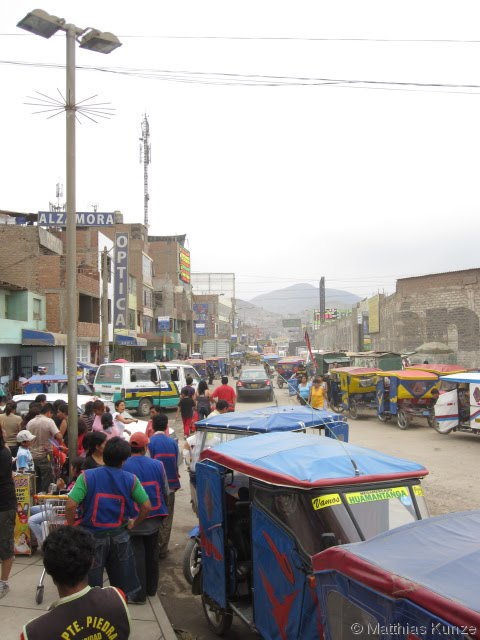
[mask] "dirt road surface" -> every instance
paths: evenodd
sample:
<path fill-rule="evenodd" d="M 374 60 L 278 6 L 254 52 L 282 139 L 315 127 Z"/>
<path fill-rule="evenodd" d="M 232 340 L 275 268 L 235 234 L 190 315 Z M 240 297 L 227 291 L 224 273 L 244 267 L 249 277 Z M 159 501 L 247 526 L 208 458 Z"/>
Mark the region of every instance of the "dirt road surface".
<path fill-rule="evenodd" d="M 442 513 L 480 508 L 480 437 L 461 433 L 441 435 L 428 426 L 426 420 L 417 420 L 405 431 L 400 430 L 394 421 L 383 424 L 371 413 L 350 421 L 350 442 L 376 449 L 400 457 L 411 459 L 424 465 L 431 472 L 424 481 L 425 492 L 431 515 L 437 515 Z M 190 497 L 187 472 L 182 468 L 182 488 L 176 495 L 175 515 L 169 554 L 161 563 L 159 591 L 163 605 L 175 628 L 184 631 L 183 640 L 210 640 L 216 637 L 208 627 L 203 614 L 200 598 L 192 596 L 182 573 L 183 550 L 188 538 L 188 531 L 197 523 L 190 506 Z M 252 640 L 259 637 L 248 630 L 244 624 L 235 619 L 229 636 L 230 640 Z M 278 404 L 296 404 L 285 389 L 281 390 L 276 389 Z M 257 401 L 238 403 L 237 410 L 241 411 L 271 405 Z M 176 422 L 175 427 L 181 443 L 183 431 L 180 424 Z M 175 414 L 170 414 L 172 421 Z"/>

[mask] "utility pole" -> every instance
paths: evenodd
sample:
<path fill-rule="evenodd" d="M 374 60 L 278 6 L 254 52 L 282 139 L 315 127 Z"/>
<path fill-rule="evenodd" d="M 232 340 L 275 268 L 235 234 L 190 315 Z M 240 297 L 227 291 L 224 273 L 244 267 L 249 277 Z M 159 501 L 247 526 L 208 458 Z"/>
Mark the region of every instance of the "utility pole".
<path fill-rule="evenodd" d="M 109 279 L 108 258 L 108 252 L 105 246 L 102 253 L 102 310 L 101 314 L 102 320 L 102 362 L 109 362 L 109 334 L 108 327 L 109 329 L 108 316 L 108 283 Z"/>
<path fill-rule="evenodd" d="M 140 146 L 140 162 L 143 162 L 144 172 L 144 224 L 148 229 L 148 209 L 149 203 L 148 176 L 148 166 L 151 161 L 151 150 L 149 128 L 149 124 L 146 113 L 143 118 L 141 125 L 142 136 L 139 139 L 141 143 Z"/>
<path fill-rule="evenodd" d="M 325 277 L 321 277 L 319 284 L 319 303 L 320 319 L 320 323 L 324 324 L 325 320 Z"/>

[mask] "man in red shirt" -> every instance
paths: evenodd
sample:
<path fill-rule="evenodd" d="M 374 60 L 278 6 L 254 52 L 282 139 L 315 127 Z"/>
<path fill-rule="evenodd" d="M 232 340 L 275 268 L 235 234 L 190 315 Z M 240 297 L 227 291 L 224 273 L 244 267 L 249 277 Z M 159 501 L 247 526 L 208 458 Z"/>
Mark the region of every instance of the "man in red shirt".
<path fill-rule="evenodd" d="M 221 385 L 215 389 L 215 391 L 211 394 L 210 398 L 215 401 L 218 400 L 225 400 L 228 404 L 228 411 L 231 412 L 235 411 L 235 407 L 237 398 L 235 390 L 230 386 L 228 384 L 228 377 L 224 375 L 221 379 Z"/>

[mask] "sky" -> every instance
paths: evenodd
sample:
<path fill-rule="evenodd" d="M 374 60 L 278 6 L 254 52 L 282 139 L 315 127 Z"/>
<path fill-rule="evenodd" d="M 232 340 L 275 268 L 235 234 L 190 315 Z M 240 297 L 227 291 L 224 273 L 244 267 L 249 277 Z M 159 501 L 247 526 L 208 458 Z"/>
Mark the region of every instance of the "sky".
<path fill-rule="evenodd" d="M 300 282 L 315 284 L 325 275 L 327 287 L 347 290 L 362 296 L 394 291 L 396 277 L 478 267 L 477 247 L 480 153 L 480 7 L 476 1 L 302 0 L 217 0 L 138 0 L 134 3 L 118 0 L 49 0 L 40 5 L 18 0 L 0 6 L 1 141 L 0 166 L 0 209 L 23 212 L 46 210 L 55 199 L 56 182 L 65 183 L 65 115 L 33 114 L 41 108 L 25 104 L 38 92 L 54 97 L 65 93 L 65 37 L 62 33 L 47 40 L 16 28 L 17 22 L 36 7 L 81 26 L 115 33 L 123 45 L 108 56 L 76 48 L 77 102 L 96 95 L 90 102 L 112 103 L 114 117 L 94 123 L 83 117 L 77 127 L 77 210 L 122 211 L 126 222 L 143 222 L 143 166 L 138 162 L 142 115 L 148 113 L 153 158 L 149 170 L 150 234 L 187 234 L 193 272 L 236 272 L 236 295 L 243 299 Z"/>

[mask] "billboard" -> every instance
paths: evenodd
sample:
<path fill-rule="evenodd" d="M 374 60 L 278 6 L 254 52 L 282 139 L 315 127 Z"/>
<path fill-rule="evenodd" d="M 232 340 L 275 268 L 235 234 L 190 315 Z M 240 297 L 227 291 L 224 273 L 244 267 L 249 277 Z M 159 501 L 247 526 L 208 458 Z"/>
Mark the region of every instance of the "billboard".
<path fill-rule="evenodd" d="M 157 317 L 157 332 L 164 331 L 169 331 L 170 329 L 170 317 L 168 316 L 164 316 L 160 317 Z"/>
<path fill-rule="evenodd" d="M 370 333 L 379 333 L 380 331 L 379 305 L 380 301 L 380 297 L 377 293 L 377 295 L 372 297 L 368 299 L 368 307 L 369 325 Z"/>
<path fill-rule="evenodd" d="M 204 322 L 199 322 L 195 321 L 194 324 L 194 331 L 196 335 L 201 336 L 205 336 L 206 334 L 206 323 Z"/>
<path fill-rule="evenodd" d="M 188 250 L 182 247 L 179 251 L 179 279 L 185 283 L 190 284 L 191 278 L 190 253 Z"/>
<path fill-rule="evenodd" d="M 193 304 L 193 310 L 196 315 L 198 320 L 202 321 L 206 321 L 208 318 L 208 303 L 201 303 L 199 304 Z"/>
<path fill-rule="evenodd" d="M 283 318 L 282 321 L 282 327 L 285 328 L 301 328 L 302 324 L 302 322 L 300 318 L 291 319 L 287 318 Z"/>
<path fill-rule="evenodd" d="M 115 225 L 115 213 L 111 212 L 76 212 L 76 226 L 111 226 Z M 38 212 L 38 226 L 54 226 L 65 227 L 67 223 L 67 213 L 63 211 L 57 212 L 47 211 L 49 212 Z"/>
<path fill-rule="evenodd" d="M 129 275 L 128 266 L 128 246 L 129 238 L 128 233 L 120 232 L 115 234 L 114 269 L 114 302 L 113 325 L 113 330 L 123 330 L 128 329 L 127 322 L 127 313 L 128 279 Z"/>
<path fill-rule="evenodd" d="M 335 308 L 328 308 L 330 309 L 325 309 L 324 319 L 327 320 L 336 320 L 338 317 L 338 310 Z"/>

